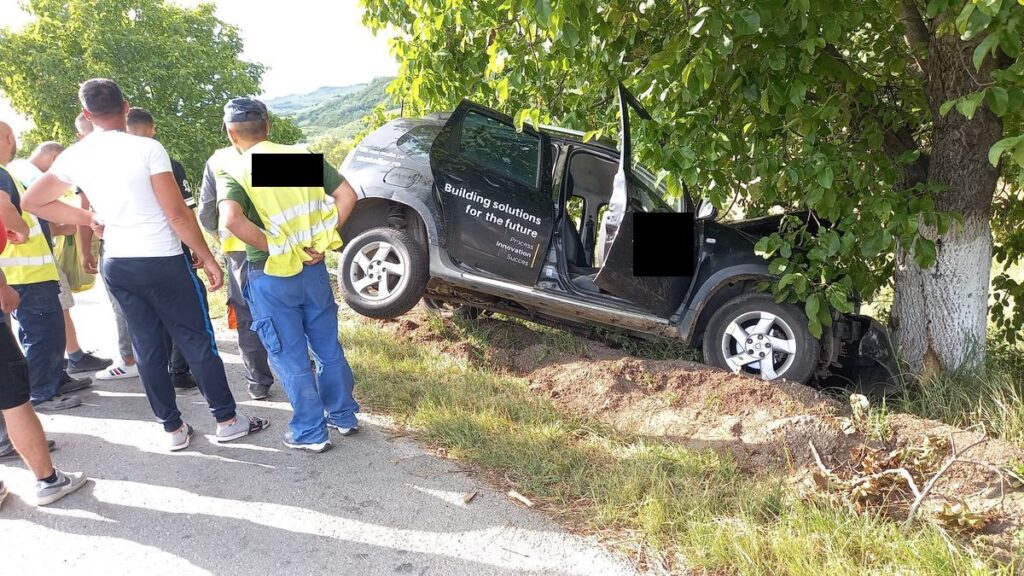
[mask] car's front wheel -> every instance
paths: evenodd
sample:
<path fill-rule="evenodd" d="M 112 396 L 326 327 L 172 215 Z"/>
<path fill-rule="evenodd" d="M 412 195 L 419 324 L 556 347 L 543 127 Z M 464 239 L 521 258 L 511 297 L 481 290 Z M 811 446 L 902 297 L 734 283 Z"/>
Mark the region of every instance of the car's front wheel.
<path fill-rule="evenodd" d="M 372 318 L 387 319 L 399 316 L 413 308 L 423 295 L 428 278 L 428 259 L 424 247 L 402 230 L 385 227 L 369 229 L 345 244 L 339 266 L 339 274 L 344 290 L 344 298 L 347 304 L 358 313 Z"/>
<path fill-rule="evenodd" d="M 770 296 L 763 294 L 746 294 L 727 301 L 711 318 L 704 333 L 703 352 L 707 363 L 738 373 L 753 375 L 766 380 L 784 379 L 804 383 L 815 373 L 819 354 L 819 341 L 809 333 L 806 315 L 797 306 L 776 303 Z"/>

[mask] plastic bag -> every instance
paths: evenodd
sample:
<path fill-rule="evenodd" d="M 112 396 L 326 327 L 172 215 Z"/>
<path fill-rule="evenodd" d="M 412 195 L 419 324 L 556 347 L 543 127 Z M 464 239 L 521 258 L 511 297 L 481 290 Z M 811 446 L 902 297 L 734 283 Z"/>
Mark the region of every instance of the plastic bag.
<path fill-rule="evenodd" d="M 80 292 L 91 289 L 95 284 L 95 275 L 87 273 L 81 264 L 79 247 L 75 236 L 64 236 L 57 238 L 54 250 L 55 262 L 58 268 L 62 270 L 66 276 L 72 292 Z"/>

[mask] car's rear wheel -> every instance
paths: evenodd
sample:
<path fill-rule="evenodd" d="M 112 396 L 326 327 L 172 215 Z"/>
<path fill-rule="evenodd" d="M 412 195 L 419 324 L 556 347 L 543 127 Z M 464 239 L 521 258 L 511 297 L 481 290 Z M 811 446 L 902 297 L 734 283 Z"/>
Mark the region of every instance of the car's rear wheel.
<path fill-rule="evenodd" d="M 814 373 L 818 362 L 819 342 L 808 332 L 806 315 L 797 306 L 776 303 L 770 296 L 763 294 L 745 294 L 728 301 L 711 317 L 704 334 L 703 349 L 706 362 L 734 372 L 752 375 L 767 380 L 784 379 L 803 383 L 808 381 Z"/>
<path fill-rule="evenodd" d="M 381 227 L 368 230 L 346 243 L 339 266 L 339 277 L 342 281 L 345 301 L 356 312 L 372 318 L 384 319 L 398 317 L 413 308 L 423 295 L 428 278 L 428 259 L 424 247 L 403 231 L 395 228 Z"/>

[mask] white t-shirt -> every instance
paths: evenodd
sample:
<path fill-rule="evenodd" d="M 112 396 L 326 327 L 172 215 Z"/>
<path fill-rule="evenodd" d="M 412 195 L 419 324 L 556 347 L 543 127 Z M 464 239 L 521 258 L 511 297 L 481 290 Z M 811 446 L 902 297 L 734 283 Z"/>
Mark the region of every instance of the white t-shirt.
<path fill-rule="evenodd" d="M 49 172 L 61 180 L 78 187 L 84 192 L 97 216 L 104 224 L 104 257 L 164 257 L 182 254 L 181 241 L 170 226 L 152 188 L 151 176 L 172 171 L 169 156 L 161 144 L 155 140 L 114 131 L 102 131 L 93 133 L 67 149 L 57 157 Z"/>
<path fill-rule="evenodd" d="M 26 189 L 43 174 L 34 164 L 29 161 L 24 159 L 17 159 L 11 161 L 7 166 L 8 171 L 16 178 L 18 178 Z"/>

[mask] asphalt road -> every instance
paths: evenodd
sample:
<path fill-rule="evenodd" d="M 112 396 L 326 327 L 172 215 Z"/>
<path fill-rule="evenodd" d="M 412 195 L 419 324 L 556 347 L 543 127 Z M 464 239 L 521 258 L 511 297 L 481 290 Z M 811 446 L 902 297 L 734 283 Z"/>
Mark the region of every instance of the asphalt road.
<path fill-rule="evenodd" d="M 154 420 L 138 379 L 99 383 L 82 395 L 84 405 L 67 413 L 41 416 L 45 430 L 59 443 L 54 463 L 67 470 L 85 470 L 94 480 L 77 493 L 49 507 L 37 509 L 19 497 L 31 493 L 33 478 L 18 464 L 0 465 L 0 474 L 12 492 L 0 510 L 0 573 L 5 574 L 287 574 L 462 574 L 469 575 L 544 574 L 633 574 L 629 564 L 607 553 L 592 540 L 569 534 L 538 513 L 524 508 L 407 439 L 390 434 L 385 418 L 362 414 L 361 434 L 346 439 L 334 434 L 335 449 L 319 456 L 289 451 L 280 444 L 291 409 L 277 385 L 269 402 L 249 402 L 232 332 L 217 335 L 240 410 L 272 419 L 272 427 L 263 433 L 221 447 L 208 440 L 215 423 L 198 393 L 178 395 L 183 416 L 198 429 L 190 450 L 172 454 L 164 451 L 162 429 Z M 117 352 L 111 311 L 101 287 L 79 295 L 73 312 L 83 346 L 112 358 Z M 479 492 L 469 505 L 462 502 L 464 494 Z"/>

